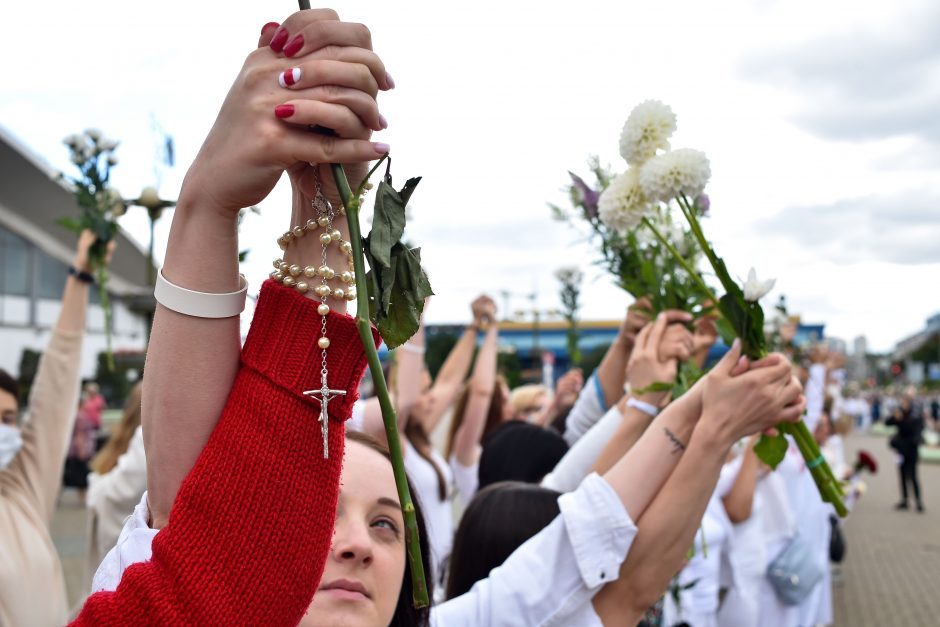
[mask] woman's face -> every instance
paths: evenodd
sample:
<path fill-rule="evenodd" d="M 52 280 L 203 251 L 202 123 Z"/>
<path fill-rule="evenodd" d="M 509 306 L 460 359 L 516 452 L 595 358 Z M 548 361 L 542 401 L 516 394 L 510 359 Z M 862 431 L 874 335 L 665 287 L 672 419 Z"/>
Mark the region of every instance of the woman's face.
<path fill-rule="evenodd" d="M 392 619 L 403 582 L 405 565 L 404 523 L 391 466 L 388 460 L 377 452 L 357 442 L 347 441 L 333 541 L 319 588 L 301 625 L 326 625 L 348 627 L 386 627 Z"/>

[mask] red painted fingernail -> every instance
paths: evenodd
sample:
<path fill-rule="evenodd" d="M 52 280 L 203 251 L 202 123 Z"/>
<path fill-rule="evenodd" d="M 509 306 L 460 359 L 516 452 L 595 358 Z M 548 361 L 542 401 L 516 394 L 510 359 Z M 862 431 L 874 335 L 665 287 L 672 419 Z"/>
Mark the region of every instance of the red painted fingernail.
<path fill-rule="evenodd" d="M 262 27 L 261 32 L 263 34 L 270 29 L 279 27 L 279 23 L 275 22 L 268 22 Z"/>
<path fill-rule="evenodd" d="M 298 34 L 297 36 L 293 38 L 290 42 L 285 45 L 283 49 L 283 54 L 288 57 L 295 55 L 303 47 L 304 41 L 302 34 Z"/>
<path fill-rule="evenodd" d="M 294 105 L 288 104 L 278 105 L 275 109 L 275 113 L 276 117 L 281 119 L 290 117 L 294 114 L 295 110 Z"/>
<path fill-rule="evenodd" d="M 295 84 L 300 80 L 301 74 L 301 69 L 297 67 L 291 68 L 281 73 L 278 78 L 279 85 L 286 88 Z"/>
<path fill-rule="evenodd" d="M 281 52 L 289 36 L 287 30 L 280 28 L 275 34 L 269 45 L 271 49 L 277 53 Z"/>

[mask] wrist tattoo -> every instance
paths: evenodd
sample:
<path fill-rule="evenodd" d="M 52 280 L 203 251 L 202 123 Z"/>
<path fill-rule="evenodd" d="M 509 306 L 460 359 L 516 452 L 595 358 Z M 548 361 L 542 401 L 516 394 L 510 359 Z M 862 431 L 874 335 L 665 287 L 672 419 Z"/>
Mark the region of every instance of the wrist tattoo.
<path fill-rule="evenodd" d="M 673 454 L 686 450 L 686 446 L 668 427 L 664 427 L 663 431 L 668 439 L 672 442 L 673 446 Z"/>

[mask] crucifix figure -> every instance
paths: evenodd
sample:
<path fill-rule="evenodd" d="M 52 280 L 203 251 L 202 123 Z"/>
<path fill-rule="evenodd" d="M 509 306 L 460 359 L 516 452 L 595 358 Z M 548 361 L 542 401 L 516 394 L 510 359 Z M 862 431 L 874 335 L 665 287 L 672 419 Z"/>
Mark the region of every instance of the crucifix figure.
<path fill-rule="evenodd" d="M 321 388 L 303 392 L 304 395 L 312 397 L 320 402 L 320 414 L 319 419 L 323 440 L 323 453 L 324 459 L 328 459 L 328 403 L 333 399 L 347 394 L 346 390 L 336 390 L 330 389 L 328 385 L 326 372 L 321 373 Z"/>

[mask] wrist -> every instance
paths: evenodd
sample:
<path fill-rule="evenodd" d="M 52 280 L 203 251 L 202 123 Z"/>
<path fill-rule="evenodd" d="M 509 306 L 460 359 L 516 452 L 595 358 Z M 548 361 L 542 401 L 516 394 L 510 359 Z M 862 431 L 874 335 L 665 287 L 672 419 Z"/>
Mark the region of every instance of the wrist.
<path fill-rule="evenodd" d="M 721 418 L 710 413 L 706 410 L 702 414 L 694 428 L 693 435 L 694 438 L 701 441 L 708 448 L 712 448 L 721 452 L 724 457 L 738 439 L 727 425 L 727 421 L 721 420 Z"/>
<path fill-rule="evenodd" d="M 72 266 L 76 271 L 86 273 L 91 273 L 92 270 L 88 258 L 84 256 L 76 256 L 73 261 Z"/>
<path fill-rule="evenodd" d="M 641 394 L 632 394 L 631 397 L 641 402 L 649 404 L 658 408 L 662 407 L 669 396 L 670 392 L 648 392 Z"/>

